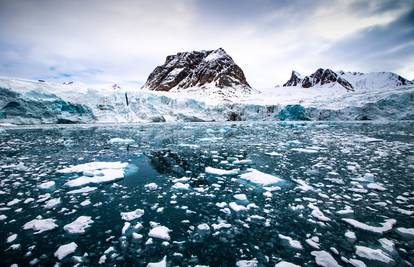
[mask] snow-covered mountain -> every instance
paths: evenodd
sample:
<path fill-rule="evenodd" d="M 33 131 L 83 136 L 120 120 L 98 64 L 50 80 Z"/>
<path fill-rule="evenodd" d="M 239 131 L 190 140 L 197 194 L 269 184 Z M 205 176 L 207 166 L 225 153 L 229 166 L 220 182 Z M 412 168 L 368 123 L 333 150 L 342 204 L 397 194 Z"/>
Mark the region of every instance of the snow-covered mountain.
<path fill-rule="evenodd" d="M 198 92 L 202 91 L 204 95 L 206 94 L 213 94 L 232 97 L 232 96 L 251 93 L 253 90 L 248 83 L 242 70 L 222 48 L 214 50 L 204 51 L 181 52 L 174 55 L 167 56 L 164 64 L 155 68 L 149 76 L 143 88 L 156 91 L 187 91 Z"/>
<path fill-rule="evenodd" d="M 324 69 L 320 68 L 312 74 L 308 76 L 303 76 L 299 73 L 293 70 L 290 79 L 282 86 L 287 87 L 300 87 L 304 88 L 317 87 L 328 87 L 337 86 L 345 88 L 346 90 L 350 90 L 386 88 L 392 88 L 400 86 L 414 85 L 414 83 L 404 78 L 397 74 L 390 72 L 374 72 L 370 73 L 334 71 L 330 69 Z"/>

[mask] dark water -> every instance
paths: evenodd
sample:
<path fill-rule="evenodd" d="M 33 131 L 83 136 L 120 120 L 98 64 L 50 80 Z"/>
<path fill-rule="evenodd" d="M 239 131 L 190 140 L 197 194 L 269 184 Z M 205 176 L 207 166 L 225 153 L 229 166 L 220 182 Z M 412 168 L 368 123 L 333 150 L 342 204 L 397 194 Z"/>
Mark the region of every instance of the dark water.
<path fill-rule="evenodd" d="M 105 264 L 109 266 L 144 266 L 150 262 L 159 262 L 165 255 L 169 266 L 188 266 L 202 265 L 219 266 L 235 266 L 237 261 L 256 259 L 259 266 L 273 266 L 282 260 L 305 266 L 316 266 L 312 251 L 327 251 L 341 266 L 352 266 L 348 261 L 353 258 L 364 261 L 367 266 L 408 266 L 414 263 L 414 236 L 399 234 L 397 228 L 414 228 L 414 124 L 410 122 L 398 123 L 236 123 L 213 123 L 83 126 L 8 129 L 0 134 L 0 212 L 2 216 L 0 232 L 0 266 L 8 266 L 16 262 L 19 266 L 34 265 L 51 266 L 58 262 L 65 265 L 95 266 L 106 250 L 113 246 L 113 251 L 106 253 Z M 72 189 L 63 184 L 81 174 L 62 174 L 55 171 L 65 167 L 95 161 L 111 162 L 118 161 L 129 163 L 123 179 L 108 183 L 90 185 L 98 188 L 94 191 L 82 194 L 67 194 Z M 252 168 L 284 179 L 279 190 L 266 193 L 263 187 L 240 180 L 238 175 L 221 176 L 204 173 L 207 166 L 223 169 L 241 168 L 241 174 Z M 39 216 L 56 220 L 57 228 L 36 235 L 33 230 L 24 230 L 23 225 Z M 84 234 L 69 234 L 62 227 L 82 215 L 92 217 L 93 222 Z M 123 222 L 119 213 L 143 208 L 144 215 L 130 224 L 142 223 L 143 229 L 129 229 L 122 235 Z M 369 260 L 356 254 L 356 245 L 382 250 L 393 262 L 386 264 L 376 260 Z M 397 220 L 391 230 L 377 233 L 352 226 L 341 218 L 352 218 L 362 223 L 378 227 L 387 219 Z M 170 241 L 154 239 L 148 244 L 150 221 L 170 228 Z M 78 246 L 75 252 L 60 261 L 53 255 L 59 246 L 74 241 Z M 226 206 L 228 212 L 215 204 L 222 202 L 234 202 L 248 208 L 237 212 Z M 174 189 L 173 179 L 188 177 L 189 190 Z M 116 137 L 134 139 L 134 144 L 111 144 L 109 140 Z M 382 237 L 394 243 L 395 251 L 386 251 L 379 242 Z M 45 201 L 60 197 L 61 203 L 50 210 L 44 207 Z M 302 249 L 292 247 L 279 233 L 300 242 Z M 55 187 L 41 190 L 38 185 L 46 181 L 55 181 Z M 347 230 L 355 233 L 357 239 L 354 243 L 343 236 Z M 306 243 L 306 239 L 318 240 L 319 250 Z M 312 215 L 316 206 L 328 220 Z M 248 202 L 235 199 L 234 194 L 246 194 Z M 199 224 L 209 224 L 210 231 L 197 230 Z M 149 183 L 156 183 L 159 187 L 153 191 L 144 186 Z M 227 227 L 214 230 L 212 224 L 227 223 Z M 348 207 L 354 212 L 344 214 L 336 213 Z M 132 239 L 133 232 L 143 235 L 141 240 Z M 18 237 L 9 243 L 5 240 L 15 233 Z M 234 163 L 235 159 L 251 161 L 238 164 Z M 84 206 L 79 204 L 88 199 L 91 204 Z"/>

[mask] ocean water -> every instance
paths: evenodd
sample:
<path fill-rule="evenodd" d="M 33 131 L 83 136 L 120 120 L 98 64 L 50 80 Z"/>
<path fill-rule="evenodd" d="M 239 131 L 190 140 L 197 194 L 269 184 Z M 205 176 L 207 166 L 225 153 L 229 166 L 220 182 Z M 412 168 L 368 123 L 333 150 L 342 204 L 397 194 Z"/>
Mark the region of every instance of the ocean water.
<path fill-rule="evenodd" d="M 408 266 L 414 263 L 414 122 L 382 123 L 314 123 L 243 123 L 200 123 L 48 126 L 6 128 L 0 135 L 0 265 L 36 266 L 71 265 L 145 266 L 149 263 L 159 262 L 168 266 L 273 266 L 282 261 L 304 266 Z M 81 216 L 87 216 L 90 222 L 79 232 L 64 227 Z M 134 211 L 142 209 L 131 220 L 126 220 L 121 213 Z M 63 244 L 76 244 L 76 250 L 58 250 Z M 80 177 L 81 185 L 67 183 Z M 86 188 L 92 191 L 81 193 L 73 191 Z M 40 233 L 36 233 L 41 225 L 47 227 Z M 37 219 L 36 227 L 27 223 Z M 65 168 L 79 166 L 80 171 Z M 119 162 L 120 167 L 113 167 L 113 162 Z M 96 162 L 103 162 L 100 168 Z"/>

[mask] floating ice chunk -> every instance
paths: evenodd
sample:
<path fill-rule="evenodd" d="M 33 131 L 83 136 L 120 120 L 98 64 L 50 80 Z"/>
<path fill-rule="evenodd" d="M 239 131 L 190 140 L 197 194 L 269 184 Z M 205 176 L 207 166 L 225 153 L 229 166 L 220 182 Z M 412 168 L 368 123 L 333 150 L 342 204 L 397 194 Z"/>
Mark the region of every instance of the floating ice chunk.
<path fill-rule="evenodd" d="M 13 234 L 9 236 L 8 235 L 7 242 L 7 243 L 11 243 L 15 241 L 17 238 L 17 234 Z"/>
<path fill-rule="evenodd" d="M 121 218 L 126 221 L 131 221 L 139 218 L 143 216 L 144 214 L 144 210 L 142 209 L 136 209 L 136 210 L 128 212 L 121 212 Z"/>
<path fill-rule="evenodd" d="M 49 181 L 42 183 L 39 185 L 38 184 L 38 188 L 43 189 L 49 189 L 53 187 L 54 185 L 55 187 L 55 182 L 53 181 Z"/>
<path fill-rule="evenodd" d="M 205 233 L 210 231 L 210 226 L 208 224 L 204 223 L 201 224 L 200 223 L 197 227 L 197 230 L 200 232 Z"/>
<path fill-rule="evenodd" d="M 170 239 L 169 232 L 171 232 L 172 231 L 168 228 L 164 226 L 157 226 L 153 228 L 152 228 L 149 233 L 148 236 L 154 238 L 165 240 L 169 241 Z"/>
<path fill-rule="evenodd" d="M 206 167 L 205 170 L 206 173 L 215 175 L 224 176 L 230 176 L 239 174 L 239 171 L 241 170 L 237 169 L 227 170 L 221 169 L 210 167 Z"/>
<path fill-rule="evenodd" d="M 324 251 L 313 251 L 312 250 L 311 255 L 315 257 L 315 261 L 317 265 L 324 267 L 342 267 L 337 262 L 328 252 Z"/>
<path fill-rule="evenodd" d="M 10 201 L 5 205 L 10 206 L 12 206 L 19 203 L 20 201 L 21 203 L 21 200 L 16 198 Z"/>
<path fill-rule="evenodd" d="M 282 154 L 274 151 L 265 153 L 266 155 L 273 156 L 282 156 Z"/>
<path fill-rule="evenodd" d="M 342 218 L 342 220 L 348 223 L 354 227 L 357 228 L 372 232 L 381 234 L 389 231 L 392 230 L 393 226 L 396 222 L 396 220 L 394 219 L 386 219 L 384 223 L 381 223 L 382 226 L 376 227 L 378 226 L 372 226 L 358 221 L 354 219 L 346 218 Z"/>
<path fill-rule="evenodd" d="M 296 188 L 302 190 L 300 191 L 306 192 L 310 190 L 314 190 L 315 189 L 303 180 L 298 179 L 294 181 L 300 185 L 296 186 Z"/>
<path fill-rule="evenodd" d="M 103 170 L 98 170 L 93 172 L 93 176 L 83 176 L 70 180 L 64 184 L 65 186 L 72 187 L 78 187 L 83 186 L 89 184 L 93 184 L 106 183 L 118 180 L 123 178 L 124 176 L 124 170 L 122 169 L 101 169 Z"/>
<path fill-rule="evenodd" d="M 217 205 L 216 206 L 220 208 L 223 208 L 228 205 L 227 204 L 226 202 L 219 202 L 215 204 Z"/>
<path fill-rule="evenodd" d="M 165 267 L 167 266 L 166 257 L 165 255 L 164 257 L 161 261 L 153 263 L 149 263 L 148 262 L 147 267 Z"/>
<path fill-rule="evenodd" d="M 284 261 L 282 261 L 278 263 L 274 266 L 277 267 L 300 267 L 300 265 L 297 265 L 290 262 Z"/>
<path fill-rule="evenodd" d="M 114 144 L 131 144 L 135 143 L 135 140 L 131 139 L 115 138 L 111 138 L 109 141 L 109 143 Z"/>
<path fill-rule="evenodd" d="M 349 230 L 347 230 L 345 234 L 346 239 L 353 243 L 354 242 L 357 240 L 355 233 Z"/>
<path fill-rule="evenodd" d="M 382 185 L 384 184 L 376 183 L 369 183 L 368 185 L 367 183 L 367 188 L 376 190 L 380 191 L 384 191 L 387 189 Z"/>
<path fill-rule="evenodd" d="M 54 222 L 57 220 L 53 219 L 44 219 L 38 218 L 40 219 L 34 219 L 24 224 L 23 229 L 26 230 L 32 229 L 31 230 L 35 231 L 35 234 L 38 234 L 43 232 L 46 231 L 52 230 L 58 227 L 58 225 Z"/>
<path fill-rule="evenodd" d="M 246 180 L 252 183 L 257 184 L 263 185 L 265 186 L 275 184 L 280 182 L 284 180 L 282 179 L 277 177 L 269 174 L 264 173 L 252 168 L 248 168 L 246 172 L 240 175 L 240 179 Z"/>
<path fill-rule="evenodd" d="M 330 221 L 332 220 L 324 215 L 324 214 L 318 207 L 311 203 L 310 204 L 309 202 L 308 207 L 312 209 L 311 215 L 321 221 L 326 222 Z"/>
<path fill-rule="evenodd" d="M 144 187 L 150 190 L 156 190 L 158 187 L 159 186 L 155 183 L 149 183 L 145 185 L 144 186 Z"/>
<path fill-rule="evenodd" d="M 236 165 L 251 164 L 253 163 L 252 160 L 247 159 L 239 160 L 238 159 L 232 162 L 232 163 Z"/>
<path fill-rule="evenodd" d="M 318 153 L 319 151 L 315 149 L 307 148 L 292 148 L 291 151 L 299 152 L 304 153 L 310 153 L 308 154 Z"/>
<path fill-rule="evenodd" d="M 49 209 L 55 207 L 60 204 L 61 204 L 61 198 L 54 198 L 52 199 L 51 199 L 47 201 L 46 202 L 44 206 L 44 208 Z"/>
<path fill-rule="evenodd" d="M 302 250 L 303 248 L 303 247 L 300 242 L 291 238 L 291 237 L 280 234 L 277 236 L 283 240 L 287 241 L 290 247 L 294 248 L 295 249 Z"/>
<path fill-rule="evenodd" d="M 410 228 L 398 227 L 396 230 L 397 233 L 402 236 L 410 239 L 414 239 L 414 228 Z"/>
<path fill-rule="evenodd" d="M 353 266 L 358 267 L 366 267 L 366 265 L 363 261 L 356 259 L 349 259 L 349 263 Z"/>
<path fill-rule="evenodd" d="M 394 260 L 386 253 L 382 250 L 380 249 L 373 249 L 368 247 L 357 245 L 356 247 L 355 245 L 356 251 L 356 255 L 362 258 L 364 258 L 373 261 L 381 262 L 387 264 L 393 265 L 394 264 Z"/>
<path fill-rule="evenodd" d="M 244 194 L 236 194 L 235 193 L 234 198 L 241 201 L 247 201 L 247 196 Z"/>
<path fill-rule="evenodd" d="M 253 259 L 251 260 L 240 260 L 236 262 L 236 266 L 241 267 L 256 267 L 258 266 L 258 262 L 257 259 Z"/>
<path fill-rule="evenodd" d="M 68 224 L 63 227 L 66 232 L 73 234 L 80 234 L 85 233 L 85 231 L 93 222 L 93 221 L 90 216 L 80 216 L 74 221 Z"/>
<path fill-rule="evenodd" d="M 143 235 L 141 234 L 140 234 L 133 232 L 132 234 L 132 238 L 135 240 L 139 240 L 143 239 Z"/>
<path fill-rule="evenodd" d="M 91 201 L 88 199 L 85 200 L 80 203 L 81 206 L 87 206 L 91 204 Z"/>
<path fill-rule="evenodd" d="M 54 256 L 61 260 L 67 256 L 75 252 L 78 246 L 77 245 L 75 242 L 71 242 L 71 243 L 66 244 L 59 247 L 54 254 Z"/>
<path fill-rule="evenodd" d="M 123 227 L 121 231 L 123 235 L 124 234 L 125 234 L 128 229 L 130 228 L 131 224 L 132 223 L 126 222 L 125 222 Z"/>
<path fill-rule="evenodd" d="M 232 225 L 228 223 L 221 222 L 217 224 L 212 224 L 212 228 L 215 230 L 218 230 L 222 228 L 231 228 L 232 226 Z"/>
<path fill-rule="evenodd" d="M 245 206 L 237 204 L 238 203 L 232 202 L 230 204 L 229 202 L 229 207 L 236 212 L 247 210 L 247 208 Z"/>
<path fill-rule="evenodd" d="M 189 184 L 185 184 L 180 182 L 175 183 L 172 187 L 172 188 L 179 190 L 189 190 L 190 186 Z"/>
<path fill-rule="evenodd" d="M 173 183 L 182 182 L 186 182 L 190 181 L 190 178 L 188 177 L 183 177 L 181 178 L 177 178 L 172 180 Z"/>
<path fill-rule="evenodd" d="M 363 137 L 362 137 L 358 140 L 361 142 L 380 142 L 384 140 L 381 139 L 370 137 L 365 136 Z"/>
<path fill-rule="evenodd" d="M 318 245 L 319 241 L 319 238 L 316 236 L 314 236 L 314 237 L 306 239 L 305 242 L 310 246 L 316 249 L 319 249 L 320 247 L 319 243 Z"/>
<path fill-rule="evenodd" d="M 69 191 L 68 194 L 72 194 L 87 193 L 94 191 L 98 188 L 96 187 L 91 187 L 87 186 L 82 188 Z"/>
<path fill-rule="evenodd" d="M 116 162 L 88 162 L 90 163 L 86 163 L 77 165 L 59 170 L 56 172 L 65 174 L 74 173 L 93 172 L 97 170 L 112 169 L 123 169 L 127 167 L 128 163 Z"/>
<path fill-rule="evenodd" d="M 353 209 L 349 206 L 346 206 L 345 209 L 337 211 L 336 213 L 340 215 L 345 215 L 352 214 L 354 213 Z"/>
<path fill-rule="evenodd" d="M 386 238 L 382 238 L 378 240 L 382 247 L 385 251 L 391 254 L 395 254 L 396 253 L 395 244 L 393 241 Z"/>

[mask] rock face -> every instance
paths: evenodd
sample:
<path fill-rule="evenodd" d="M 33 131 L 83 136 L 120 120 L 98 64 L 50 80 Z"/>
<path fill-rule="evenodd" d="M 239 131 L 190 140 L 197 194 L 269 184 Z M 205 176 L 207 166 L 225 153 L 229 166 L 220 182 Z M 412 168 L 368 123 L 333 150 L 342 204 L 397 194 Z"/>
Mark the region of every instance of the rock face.
<path fill-rule="evenodd" d="M 160 91 L 169 91 L 173 89 L 179 90 L 194 87 L 206 87 L 211 86 L 219 88 L 224 88 L 229 87 L 236 88 L 240 88 L 245 91 L 250 91 L 251 87 L 248 83 L 242 70 L 222 48 L 209 51 L 200 51 L 184 52 L 173 55 L 167 56 L 164 64 L 155 68 L 148 78 L 143 87 L 151 90 Z"/>
<path fill-rule="evenodd" d="M 291 78 L 282 86 L 300 86 L 304 88 L 308 88 L 317 85 L 322 85 L 330 83 L 338 83 L 343 87 L 348 90 L 353 90 L 353 87 L 348 81 L 341 77 L 335 72 L 329 69 L 325 69 L 319 68 L 314 73 L 309 76 L 302 77 L 298 72 L 292 71 Z"/>

